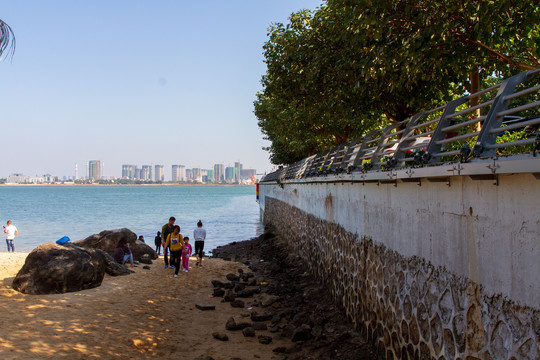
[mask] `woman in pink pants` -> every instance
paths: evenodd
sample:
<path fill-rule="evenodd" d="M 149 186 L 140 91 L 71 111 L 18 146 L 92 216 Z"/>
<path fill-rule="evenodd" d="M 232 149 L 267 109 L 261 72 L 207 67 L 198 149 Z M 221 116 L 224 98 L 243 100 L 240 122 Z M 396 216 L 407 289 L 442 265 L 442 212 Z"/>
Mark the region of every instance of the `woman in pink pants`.
<path fill-rule="evenodd" d="M 189 271 L 189 258 L 192 253 L 192 247 L 190 243 L 189 245 L 189 237 L 184 237 L 184 247 L 182 251 L 182 265 L 184 273 Z"/>

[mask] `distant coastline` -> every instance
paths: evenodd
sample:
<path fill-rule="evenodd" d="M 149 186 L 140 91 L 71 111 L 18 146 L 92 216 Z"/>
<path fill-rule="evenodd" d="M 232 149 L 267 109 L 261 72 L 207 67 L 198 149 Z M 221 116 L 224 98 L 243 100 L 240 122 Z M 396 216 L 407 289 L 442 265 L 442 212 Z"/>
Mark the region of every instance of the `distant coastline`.
<path fill-rule="evenodd" d="M 162 186 L 167 187 L 184 186 L 197 187 L 252 187 L 256 184 L 213 184 L 179 183 L 172 183 L 150 184 L 97 184 L 99 183 L 91 184 L 60 183 L 44 183 L 42 184 L 0 184 L 0 187 L 60 187 L 64 186 L 73 187 L 126 187 L 135 186 L 158 187 Z"/>

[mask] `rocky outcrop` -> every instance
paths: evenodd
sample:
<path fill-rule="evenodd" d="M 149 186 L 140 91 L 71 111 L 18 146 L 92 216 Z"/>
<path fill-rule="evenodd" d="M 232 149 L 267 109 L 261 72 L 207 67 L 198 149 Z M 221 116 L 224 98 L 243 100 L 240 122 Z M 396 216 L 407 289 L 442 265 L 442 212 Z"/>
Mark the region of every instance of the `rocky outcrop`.
<path fill-rule="evenodd" d="M 126 227 L 121 229 L 109 230 L 105 230 L 97 234 L 92 235 L 83 240 L 79 240 L 74 242 L 75 245 L 87 248 L 93 248 L 100 249 L 106 252 L 110 255 L 113 255 L 115 247 L 119 240 L 124 238 L 128 240 L 129 245 L 132 251 L 133 255 L 135 261 L 139 261 L 146 254 L 151 259 L 157 259 L 158 257 L 157 253 L 149 246 L 145 243 L 137 239 L 137 235 Z"/>
<path fill-rule="evenodd" d="M 34 249 L 27 257 L 24 265 L 19 271 L 12 284 L 13 289 L 26 294 L 47 294 L 73 292 L 96 287 L 101 284 L 106 272 L 112 275 L 122 275 L 131 273 L 128 269 L 121 265 L 116 263 L 112 257 L 100 249 L 82 248 L 73 244 L 59 245 L 55 243 L 46 243 Z"/>

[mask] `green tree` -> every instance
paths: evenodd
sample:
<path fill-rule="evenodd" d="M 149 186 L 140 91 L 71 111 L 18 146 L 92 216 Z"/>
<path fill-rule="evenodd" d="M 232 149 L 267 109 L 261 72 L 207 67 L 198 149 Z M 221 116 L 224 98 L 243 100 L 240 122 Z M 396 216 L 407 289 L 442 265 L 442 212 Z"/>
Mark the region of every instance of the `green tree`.
<path fill-rule="evenodd" d="M 4 22 L 5 21 L 0 20 L 0 58 L 5 58 L 5 56 L 12 55 L 15 49 L 15 39 L 14 34 L 10 26 Z"/>
<path fill-rule="evenodd" d="M 449 101 L 454 95 L 479 90 L 481 78 L 495 73 L 501 76 L 508 76 L 520 71 L 539 67 L 540 25 L 540 11 L 532 0 L 496 1 L 468 1 L 446 2 L 435 0 L 412 2 L 401 0 L 380 1 L 362 0 L 328 0 L 327 4 L 312 12 L 303 10 L 292 15 L 288 25 L 274 24 L 269 30 L 269 39 L 264 48 L 268 73 L 262 77 L 263 90 L 256 95 L 255 110 L 262 132 L 271 142 L 269 149 L 273 163 L 290 163 L 361 135 L 377 126 L 386 125 L 389 121 L 398 122 L 417 112 Z"/>

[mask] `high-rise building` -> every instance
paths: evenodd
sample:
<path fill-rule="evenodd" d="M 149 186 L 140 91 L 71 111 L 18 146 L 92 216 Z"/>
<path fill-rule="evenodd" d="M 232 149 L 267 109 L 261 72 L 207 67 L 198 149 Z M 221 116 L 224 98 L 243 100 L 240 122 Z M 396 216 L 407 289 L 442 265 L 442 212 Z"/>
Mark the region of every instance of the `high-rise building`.
<path fill-rule="evenodd" d="M 88 178 L 92 180 L 97 180 L 101 179 L 102 175 L 102 168 L 101 161 L 99 160 L 90 160 L 88 163 Z"/>
<path fill-rule="evenodd" d="M 200 168 L 193 168 L 192 171 L 192 178 L 194 182 L 202 182 L 202 173 Z"/>
<path fill-rule="evenodd" d="M 226 167 L 225 170 L 225 182 L 230 183 L 232 183 L 236 182 L 235 177 L 235 168 L 233 167 Z"/>
<path fill-rule="evenodd" d="M 224 181 L 224 165 L 222 164 L 215 164 L 214 167 L 214 177 L 216 182 L 219 183 Z"/>
<path fill-rule="evenodd" d="M 193 181 L 193 173 L 192 169 L 185 169 L 185 181 L 189 181 L 189 182 Z"/>
<path fill-rule="evenodd" d="M 152 166 L 150 165 L 142 165 L 141 174 L 141 180 L 152 180 Z"/>
<path fill-rule="evenodd" d="M 175 182 L 179 182 L 186 181 L 186 170 L 184 165 L 172 165 L 172 181 Z"/>
<path fill-rule="evenodd" d="M 127 164 L 123 164 L 122 167 L 122 178 L 129 179 L 135 179 L 135 173 L 137 168 L 136 165 Z"/>
<path fill-rule="evenodd" d="M 238 183 L 241 181 L 241 177 L 242 165 L 240 162 L 236 162 L 234 163 L 235 171 L 235 182 L 239 182 Z"/>
<path fill-rule="evenodd" d="M 156 182 L 160 182 L 164 181 L 164 166 L 162 165 L 155 165 L 155 180 Z"/>
<path fill-rule="evenodd" d="M 209 169 L 204 171 L 206 171 L 206 182 L 214 182 L 216 181 L 214 177 L 214 170 Z"/>

